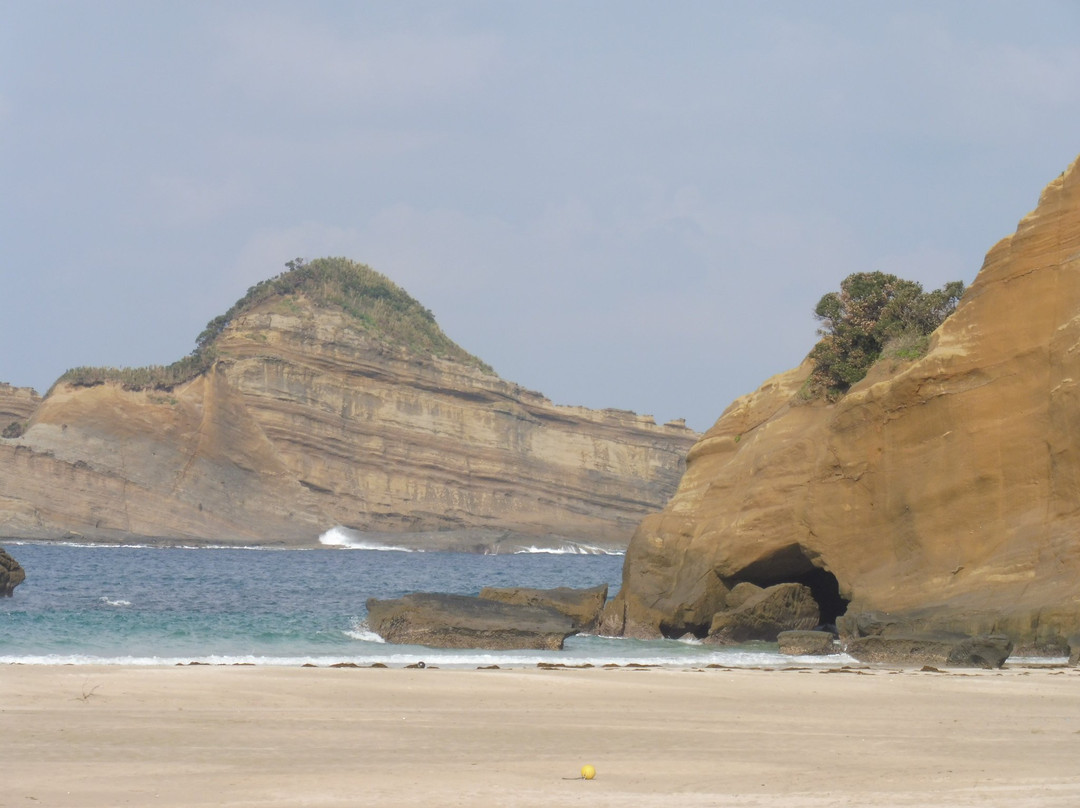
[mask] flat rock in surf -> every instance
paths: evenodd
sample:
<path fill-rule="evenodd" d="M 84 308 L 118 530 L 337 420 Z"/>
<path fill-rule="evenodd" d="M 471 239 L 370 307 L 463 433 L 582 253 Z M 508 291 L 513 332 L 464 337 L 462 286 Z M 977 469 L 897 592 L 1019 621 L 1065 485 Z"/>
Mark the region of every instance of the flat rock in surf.
<path fill-rule="evenodd" d="M 412 593 L 401 598 L 384 600 L 372 598 L 367 601 L 369 628 L 389 643 L 414 644 L 438 648 L 497 650 L 561 650 L 566 637 L 577 633 L 574 622 L 567 616 L 547 607 L 509 603 L 469 596 L 438 593 Z"/>
<path fill-rule="evenodd" d="M 570 618 L 578 631 L 588 631 L 594 628 L 597 624 L 607 599 L 608 586 L 604 584 L 596 587 L 581 589 L 562 587 L 551 589 L 540 589 L 521 587 L 484 587 L 480 593 L 480 598 L 514 604 L 546 607 L 554 610 Z"/>

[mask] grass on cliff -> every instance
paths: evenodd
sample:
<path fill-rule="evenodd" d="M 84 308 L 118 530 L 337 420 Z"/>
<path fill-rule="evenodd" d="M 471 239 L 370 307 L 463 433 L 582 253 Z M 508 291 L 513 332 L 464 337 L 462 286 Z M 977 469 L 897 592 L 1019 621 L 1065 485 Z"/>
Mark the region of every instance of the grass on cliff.
<path fill-rule="evenodd" d="M 85 387 L 112 381 L 130 390 L 168 390 L 207 371 L 217 358 L 217 341 L 231 322 L 265 302 L 278 299 L 292 301 L 301 295 L 319 307 L 339 309 L 351 318 L 358 327 L 388 345 L 406 348 L 414 353 L 455 360 L 492 374 L 492 369 L 448 338 L 437 324 L 431 311 L 386 277 L 367 266 L 342 258 L 323 258 L 306 263 L 299 258 L 287 263 L 287 271 L 255 285 L 226 312 L 210 321 L 197 339 L 195 351 L 171 365 L 134 368 L 80 367 L 68 370 L 58 381 Z"/>

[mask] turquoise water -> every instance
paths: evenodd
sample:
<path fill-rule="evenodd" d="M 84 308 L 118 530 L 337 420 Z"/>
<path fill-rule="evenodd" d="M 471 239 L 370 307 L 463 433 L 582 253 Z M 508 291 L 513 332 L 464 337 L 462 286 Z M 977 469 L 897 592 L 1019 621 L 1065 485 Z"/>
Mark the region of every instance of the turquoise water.
<path fill-rule="evenodd" d="M 267 665 L 333 664 L 338 663 L 405 665 L 421 661 L 446 667 L 483 665 L 530 666 L 543 662 L 596 665 L 636 663 L 678 666 L 716 664 L 743 666 L 834 663 L 846 657 L 802 660 L 779 656 L 774 646 L 725 649 L 674 640 L 645 641 L 589 636 L 570 637 L 562 652 L 444 650 L 384 643 L 367 629 L 365 603 L 369 597 L 390 598 L 418 590 L 478 594 L 482 586 L 589 587 L 607 583 L 613 596 L 621 580 L 622 556 L 537 553 L 502 555 L 403 552 L 331 548 L 308 550 L 207 549 L 83 546 L 7 542 L 3 544 L 25 569 L 28 577 L 11 598 L 0 599 L 0 663 L 103 664 L 253 663 Z"/>

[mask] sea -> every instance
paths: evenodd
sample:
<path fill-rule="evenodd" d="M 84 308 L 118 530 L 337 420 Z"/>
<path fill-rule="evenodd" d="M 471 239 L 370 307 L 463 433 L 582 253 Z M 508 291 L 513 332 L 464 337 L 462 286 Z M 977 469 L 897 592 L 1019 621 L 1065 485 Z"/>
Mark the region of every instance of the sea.
<path fill-rule="evenodd" d="M 365 604 L 368 598 L 395 598 L 417 590 L 477 595 L 483 586 L 544 588 L 609 586 L 609 598 L 619 590 L 623 556 L 570 545 L 556 551 L 525 547 L 516 552 L 494 555 L 413 551 L 351 539 L 337 530 L 324 533 L 322 547 L 309 549 L 125 546 L 0 540 L 27 573 L 11 598 L 0 598 L 0 664 L 109 665 L 248 664 L 270 666 L 386 665 L 393 668 L 419 664 L 458 669 L 484 666 L 533 667 L 541 664 L 758 667 L 823 666 L 853 662 L 849 656 L 795 657 L 781 655 L 774 643 L 722 648 L 695 640 L 639 640 L 591 635 L 571 636 L 560 651 L 500 651 L 444 649 L 386 643 L 367 627 Z"/>

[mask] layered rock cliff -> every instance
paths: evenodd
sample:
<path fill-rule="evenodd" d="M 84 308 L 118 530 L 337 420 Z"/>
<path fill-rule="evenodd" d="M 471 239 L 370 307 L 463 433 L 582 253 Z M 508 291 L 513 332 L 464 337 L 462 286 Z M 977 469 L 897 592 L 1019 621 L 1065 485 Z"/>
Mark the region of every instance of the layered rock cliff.
<path fill-rule="evenodd" d="M 668 507 L 642 521 L 628 548 L 622 589 L 605 614 L 605 631 L 635 636 L 703 634 L 725 603 L 729 588 L 742 580 L 764 585 L 794 580 L 812 587 L 826 621 L 876 610 L 895 614 L 920 629 L 1007 633 L 1024 646 L 1058 651 L 1080 626 L 1080 170 L 1076 163 L 1045 189 L 1036 209 L 1021 221 L 1015 234 L 994 245 L 955 313 L 935 332 L 925 358 L 905 364 L 883 359 L 837 403 L 804 403 L 797 394 L 812 369 L 809 362 L 769 380 L 758 390 L 734 402 L 688 454 L 688 469 Z"/>
<path fill-rule="evenodd" d="M 660 507 L 673 492 L 683 468 L 683 455 L 698 436 L 680 424 L 657 426 L 651 417 L 620 411 L 557 406 L 538 394 L 501 379 L 459 349 L 432 348 L 426 336 L 410 345 L 387 337 L 367 314 L 330 304 L 296 284 L 291 293 L 264 295 L 211 324 L 207 370 L 184 382 L 126 390 L 124 383 L 88 381 L 78 374 L 56 385 L 36 409 L 22 438 L 0 442 L 0 536 L 52 538 L 73 534 L 109 542 L 136 536 L 182 541 L 311 544 L 328 528 L 341 524 L 399 545 L 482 550 L 575 542 L 621 548 L 643 515 Z"/>
<path fill-rule="evenodd" d="M 11 436 L 17 436 L 24 431 L 26 423 L 41 402 L 41 398 L 33 388 L 23 388 L 0 382 L 0 435 Z"/>

